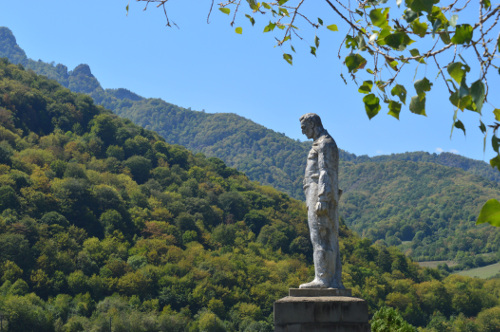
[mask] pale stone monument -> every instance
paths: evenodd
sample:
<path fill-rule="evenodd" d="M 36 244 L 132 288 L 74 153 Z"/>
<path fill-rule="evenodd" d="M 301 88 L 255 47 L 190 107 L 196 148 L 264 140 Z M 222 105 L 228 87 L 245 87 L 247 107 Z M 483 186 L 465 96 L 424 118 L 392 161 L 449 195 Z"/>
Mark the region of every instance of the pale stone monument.
<path fill-rule="evenodd" d="M 318 115 L 310 112 L 300 117 L 302 131 L 309 139 L 313 139 L 312 147 L 308 154 L 304 180 L 304 190 L 308 212 L 308 222 L 313 250 L 313 259 L 315 271 L 315 277 L 313 281 L 300 285 L 300 288 L 331 288 L 344 289 L 341 279 L 341 263 L 338 234 L 339 227 L 338 212 L 338 205 L 341 194 L 338 185 L 339 152 L 335 141 L 324 128 Z"/>
<path fill-rule="evenodd" d="M 324 128 L 319 115 L 312 113 L 308 113 L 300 117 L 302 131 L 309 139 L 313 139 L 312 147 L 307 157 L 307 162 L 304 180 L 304 190 L 308 212 L 308 223 L 313 249 L 313 257 L 315 276 L 311 282 L 302 284 L 297 288 L 290 288 L 289 296 L 274 302 L 274 320 L 276 332 L 293 331 L 309 331 L 370 332 L 368 321 L 368 307 L 366 302 L 362 299 L 351 297 L 351 290 L 345 288 L 342 283 L 341 276 L 342 272 L 339 248 L 339 220 L 338 212 L 339 200 L 342 193 L 338 186 L 339 155 L 337 146 L 334 140 Z"/>

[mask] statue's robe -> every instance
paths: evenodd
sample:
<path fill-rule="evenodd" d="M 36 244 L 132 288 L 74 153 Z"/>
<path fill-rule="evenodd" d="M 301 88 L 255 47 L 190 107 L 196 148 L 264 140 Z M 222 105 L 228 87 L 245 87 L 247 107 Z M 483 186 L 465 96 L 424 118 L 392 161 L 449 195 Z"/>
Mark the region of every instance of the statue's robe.
<path fill-rule="evenodd" d="M 308 155 L 304 181 L 304 189 L 308 211 L 308 222 L 313 248 L 313 254 L 315 269 L 315 278 L 313 282 L 320 283 L 323 287 L 344 288 L 341 281 L 341 262 L 339 248 L 339 234 L 338 203 L 341 193 L 338 186 L 339 155 L 337 146 L 333 138 L 326 131 L 315 140 Z M 318 202 L 326 205 L 326 209 L 321 213 L 316 213 L 316 206 Z"/>

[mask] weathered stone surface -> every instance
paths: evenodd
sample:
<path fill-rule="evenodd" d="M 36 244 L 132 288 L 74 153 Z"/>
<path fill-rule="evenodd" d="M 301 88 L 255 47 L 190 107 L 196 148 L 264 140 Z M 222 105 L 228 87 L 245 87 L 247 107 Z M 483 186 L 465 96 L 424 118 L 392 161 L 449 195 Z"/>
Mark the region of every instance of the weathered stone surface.
<path fill-rule="evenodd" d="M 330 297 L 293 297 L 289 296 L 281 299 L 274 303 L 274 320 L 276 332 L 307 331 L 327 331 L 350 332 L 369 332 L 370 328 L 368 321 L 368 308 L 367 303 L 363 300 L 358 298 L 338 296 Z"/>
<path fill-rule="evenodd" d="M 308 223 L 313 249 L 313 257 L 315 272 L 315 279 L 298 287 L 302 288 L 344 288 L 341 278 L 341 264 L 338 235 L 339 225 L 338 210 L 341 191 L 338 186 L 339 153 L 335 141 L 324 128 L 318 115 L 313 113 L 308 113 L 300 117 L 302 131 L 309 139 L 313 139 L 312 147 L 308 155 L 303 184 L 308 212 Z"/>
<path fill-rule="evenodd" d="M 321 297 L 325 296 L 329 297 L 334 296 L 345 296 L 349 297 L 352 296 L 351 289 L 326 288 L 325 288 L 289 288 L 289 296 L 298 297 Z"/>

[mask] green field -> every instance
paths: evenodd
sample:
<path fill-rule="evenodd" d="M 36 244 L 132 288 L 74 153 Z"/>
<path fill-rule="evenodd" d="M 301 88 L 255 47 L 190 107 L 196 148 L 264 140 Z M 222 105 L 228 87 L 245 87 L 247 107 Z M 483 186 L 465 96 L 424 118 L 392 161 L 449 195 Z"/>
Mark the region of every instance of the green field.
<path fill-rule="evenodd" d="M 419 266 L 430 268 L 436 268 L 441 264 L 446 264 L 449 266 L 447 267 L 452 267 L 458 264 L 457 263 L 452 261 L 441 260 L 443 261 L 427 261 L 417 262 Z"/>
<path fill-rule="evenodd" d="M 494 276 L 498 274 L 500 274 L 500 263 L 496 263 L 494 264 L 488 265 L 486 266 L 458 272 L 456 274 L 465 276 L 483 278 L 481 279 L 486 279 Z"/>

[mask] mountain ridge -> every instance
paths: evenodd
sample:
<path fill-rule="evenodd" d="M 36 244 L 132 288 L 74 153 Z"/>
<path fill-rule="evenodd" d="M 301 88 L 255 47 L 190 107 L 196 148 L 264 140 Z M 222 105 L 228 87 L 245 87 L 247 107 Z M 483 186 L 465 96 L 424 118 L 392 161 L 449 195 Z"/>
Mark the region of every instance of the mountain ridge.
<path fill-rule="evenodd" d="M 103 89 L 98 81 L 92 73 L 89 66 L 85 64 L 78 65 L 74 70 L 68 71 L 67 67 L 61 64 L 55 65 L 29 59 L 17 43 L 12 31 L 5 27 L 0 27 L 0 39 L 4 45 L 0 50 L 0 56 L 9 58 L 12 63 L 20 64 L 52 79 L 56 80 L 64 86 L 76 92 L 83 92 L 91 95 L 97 103 L 119 114 L 129 118 L 149 129 L 153 129 L 158 132 L 163 131 L 162 136 L 167 139 L 172 138 L 172 142 L 191 148 L 195 151 L 204 153 L 209 156 L 216 156 L 214 151 L 221 152 L 219 148 L 205 143 L 204 138 L 194 140 L 189 137 L 182 137 L 186 133 L 186 125 L 154 129 L 154 121 L 148 120 L 146 115 L 168 112 L 176 121 L 171 121 L 172 124 L 181 124 L 180 118 L 187 117 L 191 126 L 196 119 L 206 120 L 211 117 L 217 118 L 217 122 L 226 116 L 234 118 L 238 121 L 250 123 L 258 128 L 250 130 L 270 132 L 284 138 L 288 146 L 292 145 L 303 154 L 307 154 L 307 150 L 310 145 L 309 141 L 301 142 L 294 140 L 245 118 L 233 113 L 207 113 L 177 106 L 157 98 L 145 98 L 136 94 L 125 88 Z M 406 155 L 420 156 L 422 161 L 435 162 L 445 166 L 458 167 L 494 181 L 500 182 L 500 174 L 484 162 L 445 152 L 439 154 L 424 152 L 412 152 L 370 157 L 363 155 L 358 156 L 341 149 L 341 160 L 362 162 L 370 160 L 377 161 L 394 158 L 398 159 L 417 160 Z M 270 175 L 271 183 L 266 177 L 256 178 L 250 168 L 242 167 L 244 171 L 253 179 L 265 184 L 273 185 L 297 198 L 304 199 L 299 183 L 292 181 L 294 188 L 290 188 L 290 182 L 286 180 L 287 185 L 279 186 L 279 176 Z M 132 105 L 125 100 L 144 103 L 152 101 L 155 107 L 134 116 L 132 111 L 125 111 Z M 290 178 L 295 178 L 303 175 L 299 173 L 293 173 L 292 167 L 278 167 L 286 169 L 285 173 Z M 224 126 L 217 126 L 218 130 L 227 141 L 231 141 L 232 132 L 224 133 Z M 238 167 L 238 163 L 233 160 L 225 160 L 232 157 L 228 155 L 223 158 L 230 166 Z M 297 172 L 302 172 L 303 167 L 297 167 Z M 261 134 L 261 139 L 266 134 Z M 212 137 L 212 142 L 216 138 Z M 169 130 L 174 129 L 173 133 Z"/>
<path fill-rule="evenodd" d="M 340 212 L 347 225 L 374 241 L 382 241 L 399 247 L 415 259 L 458 259 L 468 264 L 474 264 L 474 255 L 486 253 L 493 254 L 499 250 L 498 230 L 474 225 L 479 208 L 488 198 L 500 196 L 497 192 L 500 174 L 485 163 L 449 153 L 433 154 L 425 152 L 412 152 L 375 157 L 359 156 L 340 150 L 341 187 L 344 191 Z M 230 166 L 245 172 L 249 178 L 284 191 L 296 198 L 303 199 L 302 181 L 306 158 L 311 142 L 300 142 L 268 129 L 250 120 L 231 113 L 207 113 L 179 107 L 157 98 L 144 98 L 126 89 L 103 89 L 87 65 L 79 65 L 71 72 L 62 64 L 55 65 L 29 59 L 15 42 L 15 38 L 7 28 L 0 28 L 0 35 L 9 40 L 10 49 L 4 49 L 0 56 L 24 56 L 20 64 L 52 79 L 62 79 L 62 85 L 78 92 L 86 92 L 99 104 L 145 128 L 156 131 L 168 142 L 182 145 L 207 156 L 221 158 Z M 446 175 L 445 183 L 451 187 L 446 187 L 439 179 L 423 172 L 414 172 L 415 168 Z M 463 191 L 475 191 L 475 199 L 463 199 Z M 427 245 L 428 250 L 416 249 L 423 243 Z M 400 196 L 400 202 L 391 200 L 394 195 Z M 438 244 L 442 245 L 444 250 L 434 250 Z M 463 201 L 462 207 L 450 202 Z M 468 247 L 456 244 L 460 242 L 468 243 Z M 404 174 L 399 170 L 404 169 L 412 173 Z M 488 244 L 481 247 L 479 240 Z M 391 188 L 392 196 L 388 194 L 387 188 Z M 441 184 L 433 187 L 432 182 Z M 454 178 L 463 180 L 458 183 Z M 493 260 L 500 259 L 493 255 Z"/>

